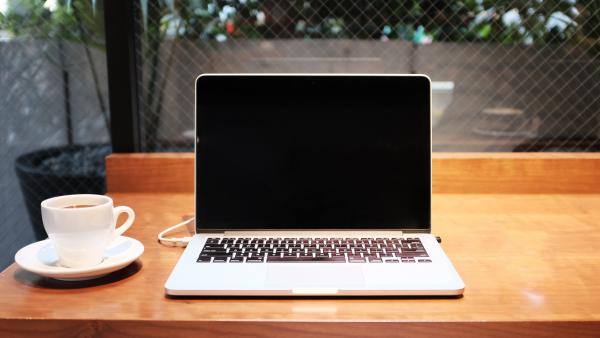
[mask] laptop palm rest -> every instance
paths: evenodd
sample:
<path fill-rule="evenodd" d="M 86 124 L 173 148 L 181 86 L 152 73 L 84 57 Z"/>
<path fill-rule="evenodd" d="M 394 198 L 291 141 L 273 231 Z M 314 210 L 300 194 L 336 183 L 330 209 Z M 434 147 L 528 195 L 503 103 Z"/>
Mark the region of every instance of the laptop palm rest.
<path fill-rule="evenodd" d="M 359 266 L 347 264 L 336 264 L 333 268 L 333 264 L 321 263 L 301 264 L 303 263 L 280 264 L 274 263 L 268 265 L 267 271 L 266 286 L 276 289 L 286 288 L 302 290 L 303 289 L 324 289 L 333 288 L 337 289 L 360 288 L 364 287 L 365 283 L 362 268 Z"/>

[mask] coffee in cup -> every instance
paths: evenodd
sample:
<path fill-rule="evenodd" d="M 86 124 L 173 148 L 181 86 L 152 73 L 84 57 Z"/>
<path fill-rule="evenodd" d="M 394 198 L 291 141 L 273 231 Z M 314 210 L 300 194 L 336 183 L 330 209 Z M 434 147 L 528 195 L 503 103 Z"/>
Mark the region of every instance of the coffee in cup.
<path fill-rule="evenodd" d="M 83 208 L 92 207 L 96 205 L 84 205 L 80 204 L 78 205 L 74 205 L 63 207 L 68 209 L 73 208 Z"/>
<path fill-rule="evenodd" d="M 44 227 L 56 250 L 59 260 L 59 264 L 66 267 L 79 268 L 96 265 L 102 262 L 105 250 L 113 240 L 123 234 L 133 223 L 135 216 L 134 210 L 126 206 L 114 207 L 112 198 L 103 195 L 82 194 L 78 195 L 68 195 L 56 197 L 45 200 L 41 203 L 42 217 Z M 128 218 L 120 227 L 116 227 L 117 217 L 122 213 L 128 213 Z"/>

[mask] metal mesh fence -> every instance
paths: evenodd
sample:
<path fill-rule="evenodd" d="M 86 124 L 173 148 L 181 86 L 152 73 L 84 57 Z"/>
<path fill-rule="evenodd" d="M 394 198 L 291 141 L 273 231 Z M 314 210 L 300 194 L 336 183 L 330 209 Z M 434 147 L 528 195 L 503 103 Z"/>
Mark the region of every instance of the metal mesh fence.
<path fill-rule="evenodd" d="M 406 1 L 316 0 L 294 1 L 244 0 L 176 1 L 138 0 L 140 33 L 138 50 L 140 57 L 143 147 L 149 151 L 193 149 L 193 82 L 200 73 L 262 73 L 266 72 L 325 73 L 425 73 L 433 79 L 433 151 L 597 151 L 600 147 L 600 59 L 600 2 L 589 0 L 470 0 L 412 0 Z"/>
<path fill-rule="evenodd" d="M 0 166 L 0 245 L 3 249 L 0 255 L 0 269 L 10 263 L 17 249 L 35 240 L 44 238 L 39 207 L 41 200 L 54 196 L 73 193 L 104 193 L 104 156 L 111 152 L 108 128 L 108 107 L 106 58 L 104 47 L 102 5 L 93 6 L 89 1 L 75 1 L 69 2 L 25 0 L 0 0 L 0 154 L 2 159 Z"/>

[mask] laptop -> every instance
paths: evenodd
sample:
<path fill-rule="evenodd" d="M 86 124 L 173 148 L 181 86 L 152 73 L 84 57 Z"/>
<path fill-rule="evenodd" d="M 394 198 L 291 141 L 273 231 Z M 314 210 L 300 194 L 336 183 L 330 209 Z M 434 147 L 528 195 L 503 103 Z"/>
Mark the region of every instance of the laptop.
<path fill-rule="evenodd" d="M 414 75 L 206 74 L 196 79 L 196 103 L 195 192 L 196 232 L 165 284 L 166 294 L 174 296 L 275 296 L 458 295 L 463 293 L 464 284 L 431 231 L 431 81 L 426 75 Z"/>

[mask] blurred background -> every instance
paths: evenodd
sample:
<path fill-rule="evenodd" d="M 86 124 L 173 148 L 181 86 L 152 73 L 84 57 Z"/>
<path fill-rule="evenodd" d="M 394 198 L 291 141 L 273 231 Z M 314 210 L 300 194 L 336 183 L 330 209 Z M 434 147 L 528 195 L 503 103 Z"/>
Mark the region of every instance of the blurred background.
<path fill-rule="evenodd" d="M 133 0 L 133 10 L 123 14 L 132 22 L 135 69 L 136 116 L 139 121 L 134 130 L 118 130 L 140 136 L 139 151 L 193 151 L 194 79 L 201 73 L 293 72 L 302 73 L 425 73 L 433 79 L 433 150 L 440 152 L 592 152 L 600 150 L 600 0 L 336 0 L 186 0 Z M 105 25 L 110 25 L 114 13 L 105 12 L 107 0 L 0 0 L 0 211 L 0 268 L 10 264 L 17 249 L 44 236 L 39 213 L 40 200 L 65 193 L 105 193 L 104 157 L 113 151 L 111 120 L 128 112 L 110 111 Z"/>

